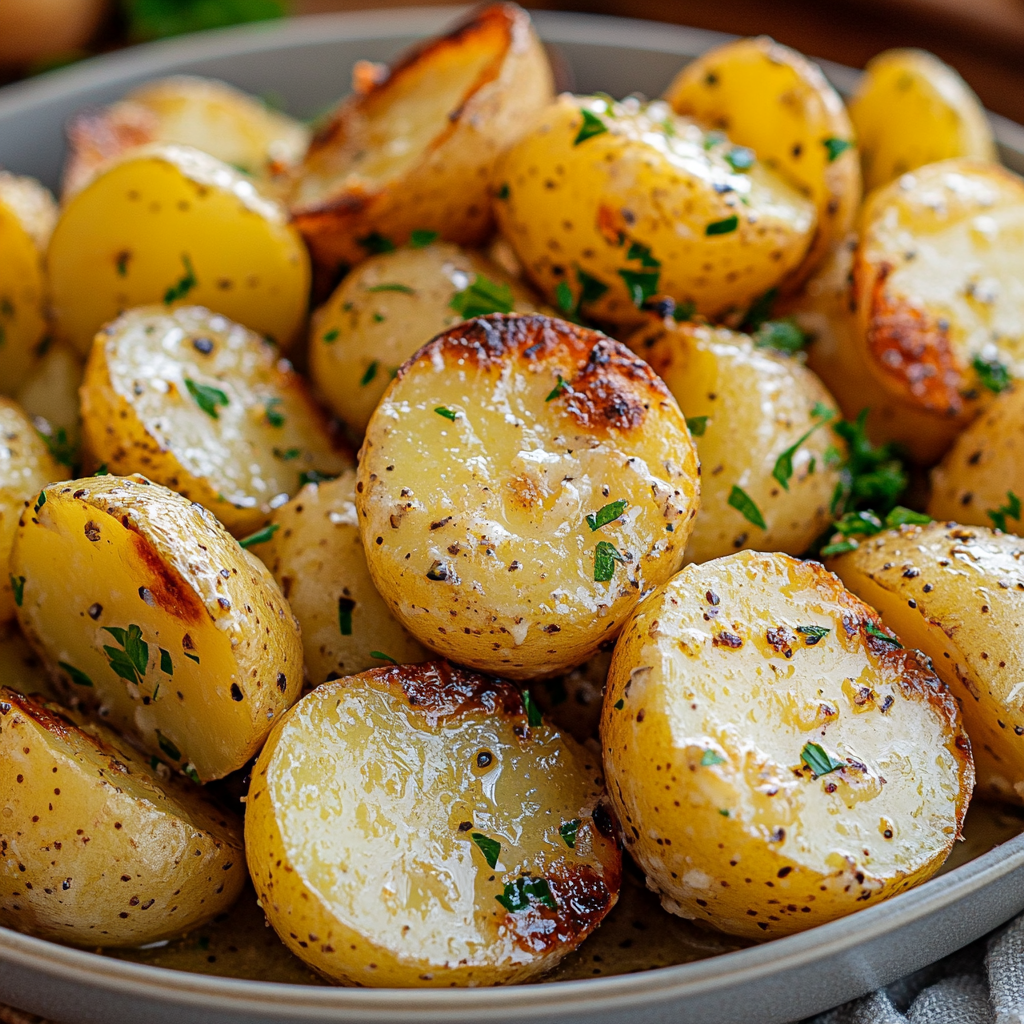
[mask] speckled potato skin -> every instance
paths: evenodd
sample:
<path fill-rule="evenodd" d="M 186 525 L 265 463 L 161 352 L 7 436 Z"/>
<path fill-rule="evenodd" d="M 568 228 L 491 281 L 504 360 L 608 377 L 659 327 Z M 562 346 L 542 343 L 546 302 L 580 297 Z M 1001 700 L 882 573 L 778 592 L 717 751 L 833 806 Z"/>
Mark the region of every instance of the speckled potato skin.
<path fill-rule="evenodd" d="M 1024 804 L 1024 703 L 1021 699 L 1024 659 L 1019 642 L 1024 622 L 1024 573 L 1020 561 L 1024 548 L 1020 538 L 984 528 L 934 523 L 924 526 L 906 526 L 863 540 L 857 549 L 828 562 L 847 587 L 880 612 L 908 645 L 918 649 L 932 659 L 935 671 L 958 699 L 977 765 L 979 791 Z"/>
<path fill-rule="evenodd" d="M 689 322 L 677 324 L 670 318 L 655 322 L 626 340 L 665 382 L 688 418 L 707 417 L 704 433 L 694 438 L 701 464 L 701 505 L 686 551 L 687 561 L 703 562 L 744 548 L 802 554 L 831 523 L 830 502 L 840 478 L 838 468 L 825 457 L 830 446 L 844 450 L 844 443 L 828 425 L 827 414 L 838 420 L 838 406 L 817 377 L 797 360 L 755 345 L 748 335 Z M 727 503 L 734 486 L 738 486 L 751 498 L 766 522 L 764 530 Z M 792 455 L 792 473 L 787 490 L 772 474 L 779 456 L 802 440 Z"/>
<path fill-rule="evenodd" d="M 663 95 L 677 114 L 692 118 L 706 128 L 724 131 L 731 141 L 754 150 L 760 160 L 797 186 L 815 205 L 818 221 L 814 240 L 803 263 L 785 283 L 786 290 L 794 290 L 850 231 L 861 200 L 861 174 L 853 129 L 843 101 L 816 64 L 792 49 L 764 36 L 737 40 L 715 48 L 685 66 Z"/>
<path fill-rule="evenodd" d="M 274 512 L 271 523 L 276 529 L 270 541 L 251 548 L 271 570 L 301 627 L 307 680 L 314 685 L 382 665 L 385 654 L 399 664 L 426 661 L 431 655 L 396 621 L 370 579 L 355 507 L 355 471 L 347 471 L 336 480 L 306 485 L 295 498 Z"/>
<path fill-rule="evenodd" d="M 928 878 L 941 866 L 959 833 L 975 779 L 970 744 L 960 725 L 957 704 L 920 654 L 899 648 L 876 615 L 820 565 L 777 554 L 744 552 L 685 569 L 642 603 L 624 629 L 613 657 L 602 715 L 601 736 L 608 787 L 626 845 L 669 911 L 748 938 L 771 938 L 810 928 L 886 899 Z M 817 743 L 827 757 L 841 762 L 839 769 L 816 777 L 803 758 L 807 743 Z M 801 626 L 828 629 L 820 639 L 797 630 Z"/>
<path fill-rule="evenodd" d="M 433 662 L 422 665 L 378 669 L 314 689 L 276 726 L 253 771 L 246 809 L 246 849 L 251 873 L 266 916 L 287 946 L 322 975 L 343 983 L 376 987 L 455 987 L 521 982 L 547 971 L 588 936 L 616 903 L 621 879 L 621 854 L 606 803 L 599 759 L 525 710 L 519 691 L 509 684 Z M 525 875 L 547 883 L 548 901 L 528 896 L 511 909 L 496 900 Z M 483 846 L 500 843 L 490 864 Z M 563 830 L 577 826 L 571 848 Z"/>
<path fill-rule="evenodd" d="M 892 395 L 909 406 L 941 415 L 963 426 L 973 418 L 987 393 L 973 365 L 975 359 L 997 360 L 1014 376 L 1024 375 L 1024 180 L 999 165 L 969 160 L 951 160 L 922 167 L 870 195 L 862 211 L 862 239 L 853 267 L 858 339 L 871 370 Z"/>
<path fill-rule="evenodd" d="M 135 946 L 183 934 L 229 908 L 241 892 L 246 876 L 241 822 L 194 785 L 151 768 L 140 755 L 108 729 L 54 704 L 46 704 L 5 687 L 0 688 L 0 801 L 4 808 L 0 856 L 0 924 L 46 939 L 85 946 Z"/>
<path fill-rule="evenodd" d="M 403 366 L 372 418 L 361 451 L 356 501 L 371 578 L 399 621 L 424 645 L 465 665 L 519 679 L 554 675 L 582 663 L 614 636 L 643 593 L 668 579 L 678 569 L 699 503 L 699 472 L 696 451 L 676 402 L 655 373 L 625 347 L 598 332 L 547 317 L 494 315 L 468 321 L 438 336 Z M 620 515 L 594 530 L 585 518 L 621 500 Z"/>
<path fill-rule="evenodd" d="M 308 253 L 282 206 L 259 193 L 251 180 L 228 165 L 191 147 L 156 144 L 132 151 L 105 168 L 64 206 L 50 243 L 47 259 L 56 331 L 86 356 L 97 331 L 127 308 L 161 302 L 167 307 L 202 304 L 268 337 L 287 350 L 303 333 L 311 278 Z"/>
<path fill-rule="evenodd" d="M 205 508 L 142 477 L 100 476 L 50 486 L 25 509 L 11 555 L 11 574 L 24 578 L 24 599 L 18 610 L 19 623 L 67 698 L 95 713 L 153 755 L 204 783 L 236 771 L 258 752 L 276 717 L 297 699 L 302 685 L 302 648 L 298 626 L 269 571 L 234 540 Z"/>
<path fill-rule="evenodd" d="M 116 474 L 139 472 L 209 508 L 233 534 L 242 538 L 260 527 L 274 509 L 300 490 L 305 472 L 332 477 L 352 465 L 351 456 L 331 431 L 324 413 L 313 400 L 302 378 L 258 335 L 203 307 L 166 308 L 152 305 L 128 311 L 96 335 L 81 392 L 84 433 L 92 455 Z M 216 389 L 207 408 L 194 393 L 196 387 Z"/>
<path fill-rule="evenodd" d="M 495 171 L 495 208 L 498 223 L 532 281 L 551 304 L 560 307 L 558 287 L 565 284 L 587 318 L 619 326 L 638 326 L 645 319 L 630 281 L 646 296 L 665 295 L 712 318 L 746 307 L 781 281 L 803 261 L 817 224 L 813 204 L 760 163 L 736 172 L 725 158 L 732 148 L 726 140 L 712 143 L 695 124 L 677 116 L 662 101 L 643 106 L 632 100 L 612 107 L 601 97 L 576 97 L 565 94 L 534 118 L 522 138 L 502 156 Z M 606 128 L 579 142 L 584 109 Z M 585 291 L 583 273 L 598 282 Z"/>
<path fill-rule="evenodd" d="M 314 315 L 310 333 L 309 351 L 310 373 L 317 390 L 334 412 L 357 433 L 363 433 L 375 408 L 399 367 L 434 336 L 463 319 L 451 306 L 452 298 L 482 275 L 488 281 L 511 288 L 514 312 L 537 312 L 537 304 L 528 290 L 488 259 L 448 243 L 435 243 L 422 248 L 406 248 L 366 259 L 347 275 L 325 304 Z"/>

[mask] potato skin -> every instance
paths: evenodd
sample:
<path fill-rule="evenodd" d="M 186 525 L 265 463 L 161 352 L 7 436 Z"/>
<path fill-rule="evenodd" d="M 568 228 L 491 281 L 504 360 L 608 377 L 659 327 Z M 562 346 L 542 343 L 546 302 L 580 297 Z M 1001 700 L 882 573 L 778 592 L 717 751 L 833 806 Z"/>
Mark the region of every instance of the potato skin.
<path fill-rule="evenodd" d="M 182 934 L 231 907 L 247 879 L 240 823 L 199 788 L 175 777 L 161 775 L 105 726 L 87 722 L 74 712 L 0 688 L 0 797 L 6 810 L 0 847 L 0 924 L 47 939 L 86 946 L 134 946 Z"/>
<path fill-rule="evenodd" d="M 609 793 L 623 827 L 624 842 L 670 911 L 749 938 L 771 938 L 812 927 L 901 892 L 938 871 L 960 831 L 974 779 L 970 743 L 961 728 L 956 702 L 917 652 L 900 650 L 873 610 L 848 593 L 822 566 L 780 554 L 741 553 L 687 568 L 639 605 L 615 649 L 604 702 L 601 731 Z M 840 769 L 816 777 L 805 761 L 808 742 L 820 745 L 824 756 L 841 761 Z M 819 640 L 799 626 L 828 629 Z"/>
<path fill-rule="evenodd" d="M 554 675 L 580 664 L 613 636 L 646 589 L 667 579 L 679 567 L 699 502 L 699 473 L 695 449 L 678 406 L 660 379 L 625 347 L 598 332 L 547 317 L 494 315 L 470 320 L 438 336 L 404 365 L 372 417 L 361 452 L 356 501 L 371 578 L 399 621 L 426 646 L 464 664 L 519 679 Z M 597 527 L 597 513 L 607 507 L 608 522 Z"/>
<path fill-rule="evenodd" d="M 616 903 L 621 877 L 621 855 L 606 804 L 598 759 L 529 713 L 518 690 L 509 684 L 433 662 L 422 665 L 378 669 L 316 688 L 277 724 L 253 771 L 246 813 L 246 848 L 252 876 L 266 915 L 288 947 L 317 971 L 339 982 L 368 986 L 441 987 L 512 983 L 538 976 L 581 943 Z M 516 910 L 497 901 L 524 875 L 547 882 L 547 902 L 528 896 Z M 491 864 L 476 837 L 500 845 Z M 571 848 L 564 830 L 576 825 Z"/>
<path fill-rule="evenodd" d="M 201 782 L 219 778 L 243 766 L 260 748 L 276 717 L 297 699 L 302 685 L 302 650 L 299 628 L 270 573 L 258 559 L 241 548 L 206 509 L 142 477 L 99 476 L 54 485 L 41 492 L 22 517 L 11 558 L 11 574 L 24 578 L 24 599 L 17 613 L 23 630 L 67 698 L 96 713 L 151 754 Z"/>

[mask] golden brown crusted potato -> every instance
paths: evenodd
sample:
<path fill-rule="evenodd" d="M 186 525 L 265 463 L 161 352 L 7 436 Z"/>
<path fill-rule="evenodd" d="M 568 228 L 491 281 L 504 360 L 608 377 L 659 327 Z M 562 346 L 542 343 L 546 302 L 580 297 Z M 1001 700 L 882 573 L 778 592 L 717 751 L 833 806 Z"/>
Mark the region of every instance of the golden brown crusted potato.
<path fill-rule="evenodd" d="M 905 651 L 873 612 L 820 565 L 783 555 L 744 552 L 685 569 L 638 607 L 616 646 L 606 691 L 601 730 L 608 786 L 628 848 L 669 911 L 751 938 L 771 938 L 812 927 L 894 895 L 928 878 L 941 866 L 959 833 L 974 781 L 970 743 L 962 731 L 956 702 L 917 652 Z"/>
<path fill-rule="evenodd" d="M 312 685 L 379 666 L 389 659 L 400 664 L 427 660 L 429 653 L 394 619 L 369 576 L 355 506 L 355 471 L 346 471 L 339 479 L 306 485 L 293 499 L 272 513 L 272 538 L 252 548 L 272 571 L 301 626 L 306 676 Z"/>
<path fill-rule="evenodd" d="M 730 330 L 668 319 L 655 322 L 626 340 L 630 347 L 650 364 L 679 402 L 694 436 L 701 465 L 701 506 L 685 553 L 688 561 L 702 562 L 745 548 L 802 554 L 832 521 L 830 504 L 839 481 L 840 458 L 831 457 L 829 448 L 842 452 L 845 446 L 828 424 L 840 416 L 834 400 L 815 375 L 797 360 L 767 348 L 757 347 L 750 337 Z"/>
<path fill-rule="evenodd" d="M 81 394 L 84 432 L 92 455 L 116 474 L 142 473 L 206 506 L 236 535 L 243 536 L 256 529 L 308 479 L 330 478 L 353 464 L 350 455 L 333 434 L 322 411 L 312 399 L 302 378 L 258 335 L 202 307 L 184 307 L 172 311 L 152 306 L 130 310 L 99 333 L 92 349 Z"/>
<path fill-rule="evenodd" d="M 330 276 L 342 265 L 350 265 L 387 246 L 406 242 L 416 230 L 437 230 L 443 239 L 465 245 L 484 243 L 494 224 L 488 188 L 495 157 L 521 134 L 524 119 L 551 100 L 552 76 L 547 57 L 525 11 L 512 3 L 498 3 L 479 9 L 448 33 L 416 46 L 380 75 L 357 76 L 355 94 L 343 102 L 326 126 L 315 136 L 294 183 L 291 199 L 293 218 L 307 240 L 317 264 Z"/>
<path fill-rule="evenodd" d="M 512 685 L 436 663 L 380 669 L 320 686 L 304 698 L 275 728 L 254 769 L 246 813 L 246 848 L 252 877 L 267 917 L 290 949 L 326 977 L 360 986 L 441 987 L 508 983 L 537 977 L 583 941 L 615 904 L 621 879 L 621 855 L 604 799 L 600 760 L 548 725 Z"/>
<path fill-rule="evenodd" d="M 990 529 L 934 523 L 924 526 L 906 526 L 863 540 L 858 548 L 829 562 L 848 588 L 879 611 L 907 644 L 922 651 L 932 660 L 936 672 L 958 699 L 977 764 L 979 789 L 1024 803 L 1024 686 L 1024 656 L 1019 641 L 1024 624 L 1024 549 L 1020 538 L 997 533 Z"/>
<path fill-rule="evenodd" d="M 350 272 L 313 318 L 309 349 L 310 371 L 315 386 L 334 411 L 356 432 L 361 434 L 398 367 L 438 333 L 464 319 L 459 309 L 471 316 L 484 312 L 535 312 L 538 306 L 529 291 L 484 257 L 451 244 L 435 243 L 370 257 Z"/>
<path fill-rule="evenodd" d="M 438 336 L 404 365 L 371 419 L 361 453 L 356 501 L 371 578 L 398 619 L 423 644 L 465 664 L 520 679 L 552 675 L 582 663 L 615 634 L 642 594 L 677 571 L 699 502 L 697 454 L 677 404 L 655 373 L 622 345 L 597 332 L 543 316 L 490 316 L 471 320 Z"/>
<path fill-rule="evenodd" d="M 90 723 L 73 712 L 0 687 L 0 799 L 4 806 L 3 840 L 0 844 L 0 924 L 47 939 L 89 946 L 134 946 L 180 935 L 232 906 L 247 879 L 240 823 L 199 788 L 179 778 L 160 774 L 105 726 Z"/>
<path fill-rule="evenodd" d="M 803 261 L 815 231 L 816 217 L 813 204 L 760 162 L 740 165 L 729 141 L 708 135 L 695 124 L 674 114 L 664 101 L 645 104 L 634 98 L 616 104 L 601 97 L 581 97 L 565 94 L 532 119 L 522 138 L 501 157 L 495 172 L 495 209 L 498 222 L 528 275 L 550 303 L 567 312 L 581 310 L 587 317 L 625 327 L 644 323 L 643 309 L 654 296 L 665 295 L 712 318 L 743 309 L 780 282 Z"/>
<path fill-rule="evenodd" d="M 295 701 L 302 686 L 302 651 L 299 628 L 270 573 L 256 557 L 243 550 L 205 508 L 142 477 L 99 476 L 54 485 L 41 492 L 22 517 L 11 558 L 11 573 L 24 582 L 18 621 L 66 695 L 135 740 L 142 748 L 198 781 L 217 779 L 243 766 L 259 750 L 277 715 Z"/>
<path fill-rule="evenodd" d="M 750 148 L 758 159 L 787 179 L 814 202 L 818 218 L 816 236 L 804 261 L 784 285 L 792 291 L 850 231 L 861 199 L 861 177 L 853 127 L 842 100 L 816 64 L 792 49 L 763 36 L 729 42 L 698 57 L 680 71 L 663 96 L 678 114 L 692 118 L 705 127 L 724 131 L 731 142 Z"/>

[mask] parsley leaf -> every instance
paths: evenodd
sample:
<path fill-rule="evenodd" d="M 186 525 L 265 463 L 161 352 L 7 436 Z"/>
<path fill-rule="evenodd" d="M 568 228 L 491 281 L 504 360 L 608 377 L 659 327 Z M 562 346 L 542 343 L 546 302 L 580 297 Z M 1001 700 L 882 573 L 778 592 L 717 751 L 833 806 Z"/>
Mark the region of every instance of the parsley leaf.
<path fill-rule="evenodd" d="M 219 419 L 218 406 L 226 406 L 230 403 L 228 397 L 224 391 L 213 386 L 198 383 L 189 378 L 185 378 L 184 382 L 187 390 L 200 409 L 215 419 Z"/>
<path fill-rule="evenodd" d="M 360 386 L 364 387 L 373 381 L 377 374 L 379 366 L 378 360 L 373 360 L 369 365 L 360 381 Z"/>
<path fill-rule="evenodd" d="M 766 322 L 770 320 L 774 306 L 778 296 L 778 288 L 771 288 L 753 302 L 746 314 L 740 328 L 743 332 L 754 334 Z"/>
<path fill-rule="evenodd" d="M 439 236 L 437 231 L 422 229 L 413 230 L 410 237 L 410 247 L 416 249 L 424 248 L 436 241 Z"/>
<path fill-rule="evenodd" d="M 1015 532 L 1007 529 L 1007 517 L 1021 522 L 1022 504 L 1022 499 L 1011 491 L 1007 491 L 1007 502 L 993 510 L 987 510 L 986 514 L 992 521 L 995 527 L 1003 532 Z"/>
<path fill-rule="evenodd" d="M 529 907 L 532 899 L 552 909 L 558 908 L 546 879 L 522 876 L 512 882 L 505 884 L 503 893 L 494 898 L 508 911 L 513 913 L 522 911 Z"/>
<path fill-rule="evenodd" d="M 285 415 L 276 408 L 281 404 L 283 400 L 275 397 L 265 400 L 265 413 L 268 424 L 272 427 L 277 428 L 283 427 L 286 421 Z"/>
<path fill-rule="evenodd" d="M 711 236 L 723 235 L 734 232 L 738 227 L 738 216 L 732 214 L 732 216 L 707 224 L 705 228 L 705 236 Z"/>
<path fill-rule="evenodd" d="M 556 290 L 556 299 L 559 309 L 570 316 L 575 314 L 576 309 L 576 302 L 569 284 L 563 280 L 558 283 Z"/>
<path fill-rule="evenodd" d="M 11 587 L 13 592 L 14 602 L 17 607 L 23 607 L 24 588 L 26 580 L 26 576 L 21 576 L 15 577 L 12 573 L 9 577 Z"/>
<path fill-rule="evenodd" d="M 160 669 L 164 674 L 173 675 L 173 661 L 169 651 L 160 647 Z M 154 700 L 156 696 L 156 691 L 154 691 Z"/>
<path fill-rule="evenodd" d="M 820 744 L 813 742 L 808 742 L 803 748 L 800 755 L 801 760 L 811 769 L 814 779 L 831 773 L 845 766 L 845 762 L 837 760 L 830 755 Z"/>
<path fill-rule="evenodd" d="M 501 848 L 501 843 L 479 832 L 474 832 L 469 836 L 482 853 L 488 866 L 492 869 L 496 867 Z"/>
<path fill-rule="evenodd" d="M 581 109 L 582 123 L 574 140 L 574 146 L 577 146 L 583 142 L 591 138 L 604 133 L 609 130 L 606 124 L 596 115 L 586 109 Z"/>
<path fill-rule="evenodd" d="M 160 730 L 156 730 L 158 745 L 163 752 L 174 761 L 180 762 L 182 757 L 180 752 L 176 745 L 168 738 L 163 735 Z"/>
<path fill-rule="evenodd" d="M 559 828 L 559 833 L 568 848 L 574 849 L 579 828 L 581 824 L 581 820 L 577 818 L 562 824 Z"/>
<path fill-rule="evenodd" d="M 376 659 L 389 662 L 393 665 L 399 665 L 399 662 L 385 653 L 378 651 L 371 651 L 370 656 Z"/>
<path fill-rule="evenodd" d="M 521 691 L 522 702 L 529 727 L 539 727 L 543 721 L 541 709 L 534 700 L 530 691 L 525 689 Z"/>
<path fill-rule="evenodd" d="M 890 635 L 880 628 L 873 622 L 867 621 L 865 624 L 865 632 L 871 636 L 902 650 L 903 646 L 899 640 Z"/>
<path fill-rule="evenodd" d="M 46 502 L 47 498 L 45 490 L 40 492 L 34 505 L 34 511 L 37 515 Z"/>
<path fill-rule="evenodd" d="M 599 279 L 582 270 L 577 264 L 575 270 L 581 290 L 578 306 L 581 307 L 586 304 L 590 304 L 599 300 L 608 290 L 609 286 Z"/>
<path fill-rule="evenodd" d="M 819 429 L 831 421 L 835 414 L 830 410 L 826 410 L 824 416 L 816 409 L 818 421 L 808 430 L 792 445 L 783 451 L 778 457 L 773 468 L 772 475 L 781 485 L 785 490 L 789 491 L 789 482 L 793 474 L 793 458 L 801 446 Z"/>
<path fill-rule="evenodd" d="M 808 343 L 810 338 L 791 317 L 777 320 L 766 320 L 757 328 L 753 335 L 753 340 L 758 347 L 767 347 L 791 355 L 802 350 Z"/>
<path fill-rule="evenodd" d="M 628 503 L 626 499 L 619 499 L 604 506 L 595 513 L 585 515 L 586 521 L 591 531 L 595 531 L 621 517 Z"/>
<path fill-rule="evenodd" d="M 657 292 L 660 275 L 660 271 L 637 271 L 625 269 L 621 269 L 617 272 L 623 280 L 631 296 L 634 305 L 640 308 Z"/>
<path fill-rule="evenodd" d="M 434 409 L 434 412 L 442 417 L 454 422 L 456 420 L 458 413 L 444 406 L 439 406 Z"/>
<path fill-rule="evenodd" d="M 449 302 L 449 307 L 465 319 L 469 319 L 494 313 L 512 313 L 514 306 L 514 299 L 511 287 L 506 283 L 497 283 L 478 273 L 470 285 L 455 294 Z"/>
<path fill-rule="evenodd" d="M 766 523 L 761 512 L 756 504 L 745 491 L 733 484 L 727 503 L 742 514 L 747 521 L 762 529 L 766 529 Z"/>
<path fill-rule="evenodd" d="M 995 393 L 1000 393 L 1008 388 L 1011 383 L 1011 377 L 1008 368 L 997 359 L 986 360 L 979 355 L 973 359 L 972 366 L 978 376 L 980 383 L 989 390 Z"/>
<path fill-rule="evenodd" d="M 851 148 L 853 144 L 851 141 L 833 137 L 822 140 L 823 145 L 825 146 L 829 163 L 834 162 L 842 153 Z"/>
<path fill-rule="evenodd" d="M 833 515 L 841 514 L 848 509 L 871 508 L 883 514 L 891 510 L 907 487 L 908 479 L 897 445 L 890 443 L 875 447 L 867 437 L 866 424 L 868 410 L 864 409 L 854 422 L 842 421 L 835 424 L 834 429 L 847 443 L 848 453 L 832 502 Z"/>
<path fill-rule="evenodd" d="M 353 631 L 352 624 L 352 614 L 357 603 L 350 598 L 342 596 L 338 600 L 338 610 L 339 630 L 341 635 L 348 636 L 352 635 Z"/>
<path fill-rule="evenodd" d="M 814 646 L 821 640 L 831 632 L 831 628 L 814 625 L 796 626 L 796 632 L 800 634 L 805 638 L 805 642 L 807 646 Z"/>
<path fill-rule="evenodd" d="M 166 289 L 163 300 L 166 305 L 170 305 L 186 296 L 198 284 L 190 258 L 187 254 L 182 254 L 182 260 L 185 270 L 184 275 L 173 285 Z"/>
<path fill-rule="evenodd" d="M 627 253 L 626 260 L 633 260 L 638 259 L 643 267 L 656 268 L 661 266 L 661 262 L 652 256 L 651 251 L 649 247 L 639 242 L 633 241 Z"/>
<path fill-rule="evenodd" d="M 693 436 L 698 437 L 704 436 L 709 418 L 708 416 L 701 416 L 697 417 L 690 417 L 686 418 L 686 424 L 689 431 Z"/>
<path fill-rule="evenodd" d="M 64 661 L 59 661 L 58 665 L 69 677 L 72 683 L 79 686 L 88 687 L 93 687 L 92 681 L 85 673 Z"/>
<path fill-rule="evenodd" d="M 384 283 L 367 287 L 366 291 L 370 293 L 392 292 L 410 295 L 415 295 L 416 293 L 414 289 L 406 285 L 399 283 Z"/>
<path fill-rule="evenodd" d="M 314 483 L 318 484 L 336 479 L 336 475 L 322 473 L 314 469 L 299 473 L 298 484 L 300 488 L 310 483 Z"/>
<path fill-rule="evenodd" d="M 134 41 L 144 41 L 241 23 L 280 18 L 287 13 L 284 0 L 219 0 L 215 3 L 208 0 L 123 0 L 128 21 L 130 38 Z"/>
<path fill-rule="evenodd" d="M 340 333 L 337 328 L 332 328 L 323 334 L 322 340 L 327 343 L 332 343 L 336 341 Z"/>
<path fill-rule="evenodd" d="M 734 171 L 743 171 L 748 170 L 753 166 L 756 161 L 756 156 L 753 150 L 746 147 L 737 145 L 732 147 L 725 155 L 725 159 Z"/>
<path fill-rule="evenodd" d="M 280 524 L 270 524 L 248 536 L 242 539 L 238 542 L 242 548 L 247 549 L 253 546 L 262 544 L 270 540 L 280 527 Z"/>
<path fill-rule="evenodd" d="M 550 402 L 566 391 L 571 391 L 570 387 L 559 373 L 557 376 L 557 382 L 555 386 L 545 399 L 546 402 Z"/>
<path fill-rule="evenodd" d="M 720 756 L 717 752 L 710 748 L 704 750 L 701 758 L 700 765 L 704 767 L 713 766 L 719 764 L 725 763 L 725 759 Z"/>
<path fill-rule="evenodd" d="M 37 429 L 37 433 L 43 441 L 55 461 L 59 464 L 72 469 L 77 465 L 78 445 L 69 439 L 65 428 L 61 427 L 47 432 Z M 44 422 L 43 427 L 49 427 Z"/>
<path fill-rule="evenodd" d="M 367 235 L 358 239 L 358 243 L 371 255 L 375 255 L 393 252 L 396 248 L 394 242 L 376 231 L 372 231 Z"/>
<path fill-rule="evenodd" d="M 611 543 L 604 541 L 599 541 L 595 549 L 594 564 L 594 580 L 598 582 L 608 582 L 614 577 L 615 562 L 626 562 L 623 557 Z"/>

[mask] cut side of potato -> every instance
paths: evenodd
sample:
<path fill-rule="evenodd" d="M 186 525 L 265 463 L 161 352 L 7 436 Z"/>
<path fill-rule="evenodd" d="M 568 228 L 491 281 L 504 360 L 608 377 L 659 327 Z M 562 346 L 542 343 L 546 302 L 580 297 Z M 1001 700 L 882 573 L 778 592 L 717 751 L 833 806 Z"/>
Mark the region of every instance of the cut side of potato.
<path fill-rule="evenodd" d="M 67 697 L 92 711 L 154 755 L 200 782 L 220 778 L 243 766 L 259 750 L 276 717 L 297 699 L 302 685 L 302 650 L 299 628 L 270 573 L 259 560 L 241 548 L 205 508 L 142 477 L 99 476 L 64 483 L 41 490 L 23 516 L 12 553 L 11 575 L 21 581 L 20 624 Z"/>
<path fill-rule="evenodd" d="M 27 698 L 4 686 L 0 691 L 0 800 L 4 804 L 3 837 L 0 841 L 0 924 L 50 940 L 88 946 L 135 946 L 183 934 L 231 907 L 247 879 L 240 823 L 198 787 L 159 772 L 109 730 L 56 705 Z"/>
<path fill-rule="evenodd" d="M 47 259 L 57 333 L 86 356 L 97 331 L 128 308 L 162 302 L 168 308 L 197 304 L 206 306 L 287 347 L 303 333 L 310 285 L 309 254 L 283 207 L 260 194 L 247 176 L 209 155 L 185 146 L 153 145 L 130 151 L 124 158 L 103 170 L 65 205 L 50 242 Z"/>
<path fill-rule="evenodd" d="M 267 917 L 288 948 L 328 978 L 359 986 L 438 987 L 502 984 L 527 980 L 553 967 L 597 926 L 616 902 L 621 878 L 621 856 L 604 796 L 599 759 L 542 721 L 539 712 L 512 685 L 435 663 L 379 669 L 316 688 L 276 726 L 253 771 L 246 813 L 246 847 L 251 874 Z"/>
<path fill-rule="evenodd" d="M 638 607 L 616 646 L 605 696 L 601 732 L 609 792 L 623 828 L 623 840 L 669 911 L 749 938 L 772 938 L 813 927 L 897 894 L 936 873 L 960 832 L 974 780 L 970 744 L 961 727 L 957 704 L 920 654 L 904 649 L 875 613 L 821 566 L 779 554 L 744 552 L 686 568 Z"/>
<path fill-rule="evenodd" d="M 256 529 L 306 481 L 333 477 L 353 464 L 301 378 L 259 335 L 201 307 L 184 307 L 172 311 L 152 306 L 131 310 L 101 331 L 92 349 L 81 394 L 85 436 L 92 455 L 116 474 L 142 473 L 206 506 L 236 535 L 243 536 Z"/>
<path fill-rule="evenodd" d="M 642 595 L 678 570 L 699 502 L 699 472 L 695 449 L 675 400 L 654 372 L 622 345 L 597 332 L 543 316 L 490 316 L 471 320 L 438 336 L 402 368 L 370 421 L 361 454 L 356 501 L 371 578 L 398 619 L 423 644 L 467 665 L 521 679 L 553 675 L 582 663 L 615 634 Z"/>

